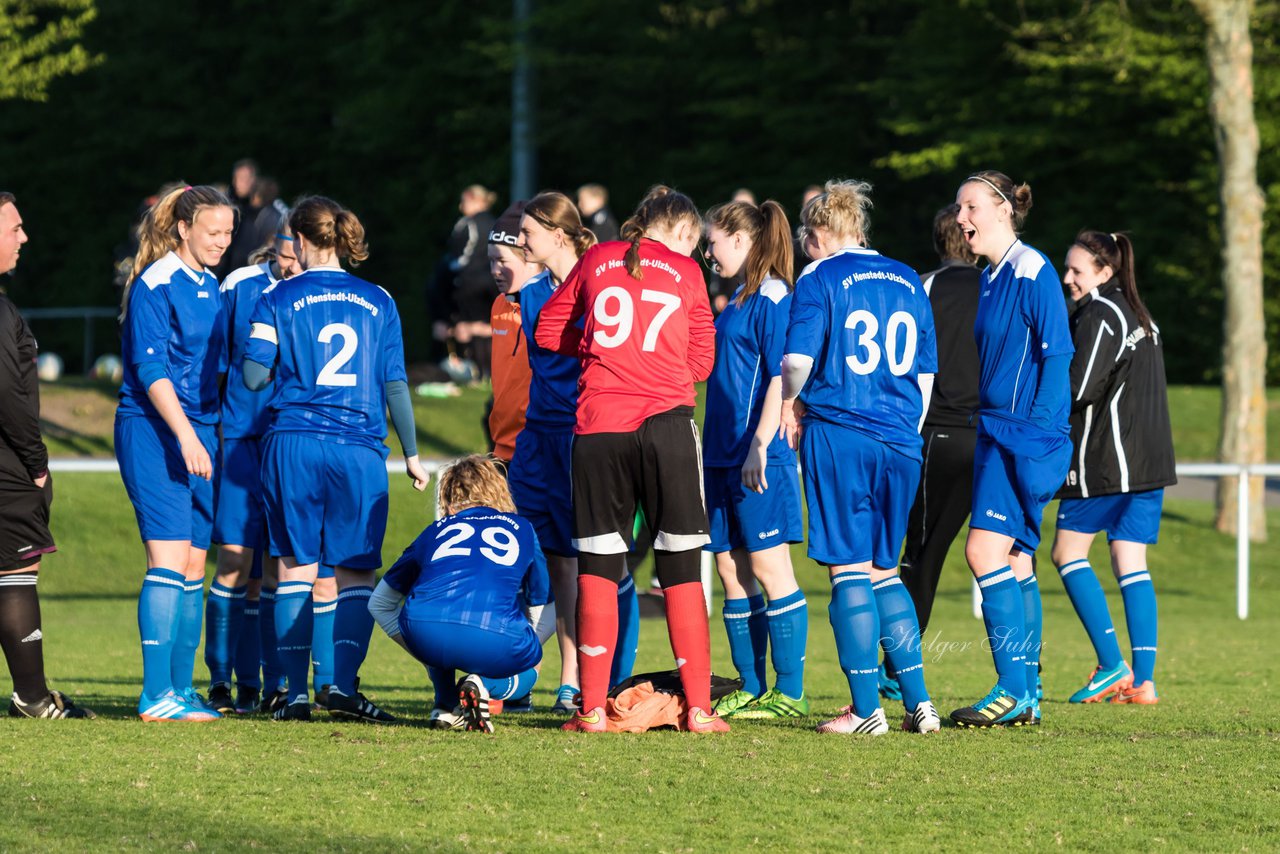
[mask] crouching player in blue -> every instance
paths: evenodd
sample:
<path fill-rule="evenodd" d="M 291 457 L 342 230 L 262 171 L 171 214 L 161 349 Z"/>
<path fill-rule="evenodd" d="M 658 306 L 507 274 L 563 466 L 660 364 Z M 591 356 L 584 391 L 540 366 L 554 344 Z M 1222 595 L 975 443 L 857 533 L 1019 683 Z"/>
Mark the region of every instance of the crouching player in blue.
<path fill-rule="evenodd" d="M 321 562 L 335 567 L 339 592 L 334 620 L 335 672 L 327 707 L 332 717 L 379 722 L 395 720 L 356 691 L 357 674 L 367 652 L 373 624 L 366 605 L 373 591 L 372 574 L 380 565 L 388 508 L 386 461 L 387 410 L 405 453 L 406 470 L 416 489 L 424 490 L 428 479 L 417 458 L 413 413 L 407 388 L 400 317 L 389 293 L 342 270 L 340 259 L 354 266 L 368 257 L 363 228 L 356 216 L 328 198 L 310 197 L 300 201 L 289 218 L 301 273 L 265 293 L 255 308 L 243 367 L 245 384 L 254 391 L 265 388 L 276 370 L 271 428 L 263 448 L 262 476 L 271 554 L 279 559 L 274 619 L 280 657 L 288 680 L 289 703 L 274 714 L 277 720 L 309 720 L 308 683 L 314 628 L 312 592 Z"/>
<path fill-rule="evenodd" d="M 441 473 L 439 489 L 442 518 L 428 526 L 384 576 L 369 603 L 370 613 L 387 634 L 427 667 L 436 694 L 431 719 L 432 727 L 492 732 L 489 702 L 527 696 L 533 688 L 542 656 L 542 640 L 534 627 L 550 596 L 548 576 L 532 524 L 518 516 L 503 475 L 491 460 L 476 454 L 459 460 Z M 459 723 L 451 711 L 460 704 L 463 720 Z M 459 683 L 454 681 L 458 670 L 467 674 Z M 529 609 L 528 618 L 521 605 L 522 599 Z"/>
<path fill-rule="evenodd" d="M 125 290 L 121 318 L 122 350 L 125 370 L 115 422 L 115 446 L 122 479 L 135 511 L 146 553 L 147 569 L 139 599 L 138 616 L 143 662 L 143 689 L 137 710 L 144 721 L 208 721 L 221 716 L 197 695 L 191 682 L 201 634 L 205 562 L 213 521 L 212 457 L 216 454 L 219 407 L 218 377 L 225 369 L 225 343 L 218 284 L 212 272 L 230 243 L 235 215 L 225 195 L 210 186 L 179 186 L 160 197 L 137 229 L 140 243 L 131 280 Z"/>
<path fill-rule="evenodd" d="M 779 435 L 782 354 L 791 307 L 792 235 L 784 210 L 775 201 L 760 205 L 733 201 L 708 211 L 707 251 L 722 278 L 741 283 L 716 321 L 714 369 L 708 381 L 703 454 L 705 493 L 712 542 L 705 548 L 715 555 L 717 569 L 725 589 L 723 616 L 732 659 L 742 681 L 742 688 L 722 698 L 714 708 L 722 717 L 783 718 L 808 715 L 809 703 L 802 688 L 808 625 L 807 602 L 797 583 L 791 562 L 789 544 L 803 541 L 799 482 L 794 451 Z M 770 647 L 777 679 L 775 687 L 766 691 L 765 656 Z"/>
<path fill-rule="evenodd" d="M 1070 400 L 1069 370 L 1073 348 L 1059 278 L 1044 255 L 1019 240 L 1017 234 L 1032 203 L 1030 187 L 1015 184 L 1003 173 L 985 170 L 970 177 L 959 187 L 957 221 L 972 252 L 990 261 L 981 276 L 975 331 L 979 357 L 979 416 L 975 460 L 973 498 L 966 557 L 982 593 L 982 611 L 998 678 L 996 686 L 980 701 L 952 712 L 951 719 L 963 727 L 1016 726 L 1039 723 L 1038 672 L 1042 628 L 1040 597 L 1031 559 L 1039 543 L 1043 510 L 1066 478 L 1071 450 L 1068 423 Z"/>
<path fill-rule="evenodd" d="M 925 687 L 918 622 L 913 601 L 898 575 L 898 561 L 920 475 L 922 443 L 919 431 L 937 367 L 935 332 L 931 305 L 917 274 L 907 266 L 866 248 L 870 184 L 834 180 L 802 210 L 803 248 L 813 260 L 797 282 L 786 341 L 783 368 L 781 426 L 793 448 L 798 438 L 809 517 L 809 557 L 829 568 L 833 590 L 829 610 L 840 663 L 849 684 L 852 703 L 817 729 L 824 733 L 883 735 L 889 729 L 878 695 L 880 646 L 899 678 L 906 715 L 902 729 L 923 733 L 938 731 L 941 723 Z"/>

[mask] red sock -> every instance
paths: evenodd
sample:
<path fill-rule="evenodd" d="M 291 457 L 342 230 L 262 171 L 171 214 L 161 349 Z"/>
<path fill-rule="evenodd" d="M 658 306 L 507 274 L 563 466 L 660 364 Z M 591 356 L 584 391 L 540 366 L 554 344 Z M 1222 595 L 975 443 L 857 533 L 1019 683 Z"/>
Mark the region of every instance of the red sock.
<path fill-rule="evenodd" d="M 583 711 L 604 706 L 608 695 L 611 668 L 618 630 L 617 583 L 596 575 L 580 574 L 578 578 L 577 625 L 578 658 Z"/>
<path fill-rule="evenodd" d="M 672 649 L 678 663 L 682 685 L 688 705 L 710 711 L 710 646 L 708 622 L 703 588 L 701 582 L 688 582 L 665 588 L 664 595 L 669 635 Z"/>

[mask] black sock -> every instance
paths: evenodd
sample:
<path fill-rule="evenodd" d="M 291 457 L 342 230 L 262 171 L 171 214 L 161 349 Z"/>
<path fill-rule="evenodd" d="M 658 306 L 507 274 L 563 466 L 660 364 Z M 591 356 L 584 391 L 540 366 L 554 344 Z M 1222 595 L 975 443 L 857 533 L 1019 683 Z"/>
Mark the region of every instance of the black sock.
<path fill-rule="evenodd" d="M 0 576 L 0 646 L 3 650 L 16 694 L 24 704 L 37 703 L 49 694 L 44 671 L 40 610 L 36 584 L 38 574 L 23 572 Z"/>

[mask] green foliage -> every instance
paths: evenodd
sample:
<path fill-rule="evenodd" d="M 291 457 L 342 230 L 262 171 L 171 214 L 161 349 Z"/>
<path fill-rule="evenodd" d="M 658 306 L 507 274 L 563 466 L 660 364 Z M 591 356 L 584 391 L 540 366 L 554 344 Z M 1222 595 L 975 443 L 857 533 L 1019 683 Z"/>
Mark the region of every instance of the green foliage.
<path fill-rule="evenodd" d="M 82 73 L 102 61 L 102 56 L 91 54 L 79 43 L 86 27 L 95 17 L 94 0 L 0 0 L 0 101 L 12 99 L 46 101 L 48 85 L 54 78 Z"/>

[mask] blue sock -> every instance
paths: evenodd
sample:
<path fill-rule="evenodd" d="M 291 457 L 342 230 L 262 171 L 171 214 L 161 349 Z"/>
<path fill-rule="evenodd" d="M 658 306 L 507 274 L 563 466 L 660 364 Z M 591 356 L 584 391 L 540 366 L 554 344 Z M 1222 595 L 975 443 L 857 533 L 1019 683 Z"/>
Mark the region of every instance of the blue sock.
<path fill-rule="evenodd" d="M 232 680 L 233 657 L 235 646 L 239 639 L 244 616 L 246 587 L 229 588 L 215 580 L 211 586 L 205 607 L 206 615 L 205 661 L 210 674 L 210 684 L 225 683 L 229 685 Z"/>
<path fill-rule="evenodd" d="M 770 602 L 766 611 L 768 643 L 776 676 L 775 689 L 796 700 L 804 696 L 804 664 L 807 644 L 808 618 L 807 602 L 801 589 Z"/>
<path fill-rule="evenodd" d="M 454 670 L 428 666 L 427 670 L 435 692 L 434 707 L 452 711 L 459 703 L 459 697 L 456 679 L 456 674 Z"/>
<path fill-rule="evenodd" d="M 172 690 L 171 663 L 185 585 L 185 579 L 182 573 L 162 568 L 151 568 L 145 575 L 140 593 L 137 612 L 143 663 L 143 694 L 152 699 L 158 699 Z"/>
<path fill-rule="evenodd" d="M 249 600 L 245 599 L 241 629 L 234 657 L 234 672 L 237 685 L 257 689 L 261 689 L 261 654 L 262 650 L 259 621 L 260 611 L 260 600 Z"/>
<path fill-rule="evenodd" d="M 1042 610 L 1040 593 L 1037 579 L 1034 572 L 1030 577 L 1019 582 L 1023 597 L 1024 623 L 1025 627 L 1024 658 L 1026 666 L 1026 679 L 1028 692 L 1034 695 L 1039 679 L 1039 663 L 1042 640 Z"/>
<path fill-rule="evenodd" d="M 1099 666 L 1105 670 L 1111 670 L 1121 662 L 1122 657 L 1103 589 L 1088 559 L 1079 559 L 1057 568 L 1070 600 L 1095 650 Z"/>
<path fill-rule="evenodd" d="M 536 682 L 538 675 L 536 670 L 530 668 L 520 673 L 506 678 L 498 678 L 480 677 L 489 693 L 490 699 L 505 700 L 522 697 L 530 693 Z"/>
<path fill-rule="evenodd" d="M 750 600 L 746 598 L 724 599 L 722 614 L 729 643 L 731 659 L 742 682 L 742 690 L 758 697 L 764 690 L 764 673 L 757 670 L 756 665 L 757 657 L 753 648 L 749 621 L 751 616 Z"/>
<path fill-rule="evenodd" d="M 632 675 L 637 654 L 640 624 L 639 604 L 633 578 L 628 574 L 619 585 L 617 598 L 619 618 L 617 639 L 610 677 L 610 687 L 625 681 Z M 520 697 L 525 695 L 514 695 Z"/>
<path fill-rule="evenodd" d="M 303 581 L 280 582 L 275 595 L 274 620 L 279 661 L 286 676 L 290 703 L 306 701 L 308 697 L 308 680 L 314 621 L 312 602 L 312 583 Z"/>
<path fill-rule="evenodd" d="M 1119 582 L 1125 608 L 1126 619 L 1132 650 L 1132 665 L 1135 685 L 1153 680 L 1157 651 L 1157 608 L 1153 582 L 1146 570 L 1121 576 Z"/>
<path fill-rule="evenodd" d="M 1005 567 L 978 580 L 982 595 L 982 613 L 998 678 L 998 684 L 1015 697 L 1021 699 L 1027 695 L 1026 668 L 1024 660 L 1024 645 L 1025 623 L 1023 593 L 1011 567 Z"/>
<path fill-rule="evenodd" d="M 334 686 L 341 693 L 348 696 L 354 696 L 356 692 L 355 683 L 360 668 L 367 654 L 372 634 L 373 618 L 368 609 L 369 600 L 374 588 L 369 586 L 351 586 L 341 591 L 338 596 L 333 630 L 334 646 Z"/>
<path fill-rule="evenodd" d="M 878 683 L 878 659 L 880 628 L 874 593 L 868 573 L 846 571 L 831 577 L 832 597 L 829 606 L 829 618 L 834 631 L 839 663 L 848 680 L 854 714 L 865 719 L 879 708 Z"/>
<path fill-rule="evenodd" d="M 285 679 L 284 669 L 279 654 L 279 645 L 276 632 L 275 617 L 276 591 L 264 589 L 260 592 L 259 611 L 259 619 L 262 677 L 262 688 L 264 695 L 283 690 Z"/>
<path fill-rule="evenodd" d="M 324 686 L 334 684 L 334 625 L 336 614 L 336 600 L 320 601 L 313 601 L 314 625 L 312 647 L 313 687 L 317 693 Z"/>
<path fill-rule="evenodd" d="M 874 588 L 877 608 L 880 620 L 880 641 L 889 665 L 896 674 L 901 690 L 904 708 L 913 712 L 920 703 L 930 700 L 924 679 L 919 626 L 915 607 L 909 592 L 898 575 L 875 583 Z"/>
<path fill-rule="evenodd" d="M 766 599 L 762 592 L 748 597 L 748 604 L 750 608 L 750 615 L 747 621 L 752 653 L 754 657 L 753 668 L 763 691 L 767 686 L 767 664 L 769 635 Z"/>
<path fill-rule="evenodd" d="M 186 581 L 180 611 L 180 619 L 171 657 L 171 677 L 174 689 L 180 693 L 193 687 L 194 668 L 202 633 L 204 602 L 203 579 Z"/>

